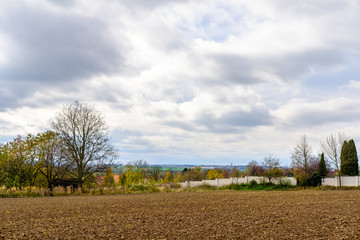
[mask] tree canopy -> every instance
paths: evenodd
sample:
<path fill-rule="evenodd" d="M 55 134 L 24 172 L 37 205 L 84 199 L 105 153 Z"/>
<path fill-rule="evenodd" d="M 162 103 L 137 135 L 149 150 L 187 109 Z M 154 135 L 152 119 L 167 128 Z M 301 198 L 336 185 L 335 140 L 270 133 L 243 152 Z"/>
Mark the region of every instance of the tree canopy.
<path fill-rule="evenodd" d="M 63 107 L 62 111 L 58 113 L 56 117 L 50 121 L 51 127 L 60 137 L 62 139 L 65 150 L 66 158 L 70 166 L 69 171 L 77 180 L 80 187 L 87 179 L 91 178 L 94 172 L 104 172 L 116 155 L 114 147 L 110 144 L 108 128 L 101 113 L 97 111 L 94 107 L 86 104 L 82 104 L 76 101 L 74 104 L 67 105 Z"/>
<path fill-rule="evenodd" d="M 348 141 L 344 141 L 341 151 L 341 155 L 340 157 L 341 161 L 340 170 L 343 175 L 354 176 L 359 175 L 358 160 L 358 158 L 355 143 L 353 139 L 352 139 Z"/>

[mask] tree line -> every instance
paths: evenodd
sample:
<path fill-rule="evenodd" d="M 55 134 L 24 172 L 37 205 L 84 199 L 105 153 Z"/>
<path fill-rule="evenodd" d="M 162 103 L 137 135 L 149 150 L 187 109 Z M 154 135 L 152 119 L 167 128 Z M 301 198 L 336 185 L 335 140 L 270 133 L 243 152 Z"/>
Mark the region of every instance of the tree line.
<path fill-rule="evenodd" d="M 117 152 L 110 142 L 108 128 L 101 113 L 96 110 L 93 106 L 76 102 L 74 104 L 66 105 L 50 122 L 51 129 L 37 134 L 29 134 L 24 137 L 19 136 L 12 141 L 5 144 L 0 145 L 0 186 L 20 189 L 30 186 L 46 186 L 51 194 L 55 185 L 61 185 L 67 182 L 75 185 L 82 189 L 84 184 L 93 183 L 95 178 L 94 173 L 106 171 L 106 169 L 116 156 Z"/>
<path fill-rule="evenodd" d="M 115 184 L 110 166 L 117 155 L 117 151 L 110 142 L 109 131 L 102 114 L 91 105 L 75 103 L 64 106 L 50 122 L 51 129 L 35 134 L 29 134 L 24 137 L 19 136 L 5 144 L 0 144 L 0 186 L 20 189 L 30 186 L 48 187 L 50 194 L 55 186 L 69 184 L 78 186 L 81 190 L 85 185 L 95 184 L 96 173 L 105 173 L 104 182 L 108 185 Z M 323 177 L 329 174 L 329 169 L 333 168 L 340 180 L 342 175 L 351 176 L 359 175 L 358 160 L 354 139 L 348 139 L 343 133 L 329 135 L 321 144 L 322 153 L 318 156 L 313 155 L 312 148 L 309 144 L 305 135 L 298 142 L 291 153 L 292 165 L 290 169 L 280 167 L 280 160 L 275 156 L 270 154 L 264 158 L 262 164 L 252 161 L 248 164 L 245 172 L 241 172 L 235 167 L 231 169 L 203 169 L 197 167 L 176 172 L 169 171 L 163 174 L 158 166 L 149 168 L 146 161 L 134 161 L 126 165 L 124 171 L 120 173 L 118 185 L 126 185 L 140 183 L 162 183 L 221 178 L 248 176 L 262 176 L 268 178 L 270 183 L 272 178 L 284 176 L 294 176 L 297 180 L 299 185 L 318 185 Z"/>
<path fill-rule="evenodd" d="M 271 154 L 265 158 L 261 165 L 255 161 L 251 161 L 248 165 L 246 171 L 249 176 L 261 176 L 268 177 L 270 182 L 272 177 L 289 176 L 297 178 L 297 184 L 301 186 L 316 186 L 321 185 L 321 179 L 327 176 L 331 177 L 336 176 L 339 178 L 339 182 L 341 187 L 341 176 L 355 176 L 359 175 L 358 156 L 354 140 L 348 138 L 342 133 L 330 134 L 321 144 L 321 148 L 322 152 L 317 156 L 314 155 L 311 147 L 305 135 L 301 137 L 291 153 L 292 164 L 290 168 L 279 168 L 279 159 L 275 157 Z"/>
<path fill-rule="evenodd" d="M 182 176 L 182 180 L 187 180 L 198 181 L 208 179 L 249 176 L 260 176 L 268 179 L 270 185 L 273 178 L 284 177 L 295 177 L 299 186 L 316 186 L 321 185 L 322 179 L 326 177 L 339 177 L 339 182 L 341 187 L 341 176 L 355 176 L 359 175 L 358 156 L 354 140 L 347 137 L 342 133 L 328 135 L 325 140 L 321 142 L 321 148 L 322 152 L 317 156 L 314 155 L 311 147 L 305 135 L 301 137 L 291 153 L 292 162 L 290 168 L 281 167 L 279 158 L 272 154 L 265 156 L 262 162 L 252 161 L 249 162 L 244 172 L 239 171 L 235 167 L 229 171 L 226 169 L 201 169 L 201 167 L 197 167 L 190 169 L 184 169 Z"/>
<path fill-rule="evenodd" d="M 299 140 L 292 153 L 292 165 L 294 169 L 294 175 L 300 183 L 302 185 L 306 185 L 306 182 L 318 175 L 325 177 L 327 172 L 326 167 L 327 165 L 335 170 L 334 174 L 338 176 L 340 185 L 341 187 L 341 176 L 355 176 L 359 175 L 358 156 L 354 140 L 347 137 L 342 133 L 328 135 L 321 145 L 322 153 L 317 157 L 314 156 L 312 152 L 312 148 L 309 144 L 305 135 Z M 325 157 L 328 163 L 329 164 L 325 164 Z M 318 170 L 316 167 L 313 166 L 318 166 Z"/>
<path fill-rule="evenodd" d="M 192 168 L 184 168 L 181 172 L 180 170 L 176 171 L 171 170 L 163 171 L 161 167 L 157 165 L 153 166 L 149 166 L 146 161 L 140 160 L 136 160 L 134 161 L 130 161 L 122 170 L 118 172 L 119 179 L 118 182 L 115 182 L 114 173 L 111 167 L 107 169 L 104 175 L 103 182 L 103 186 L 114 186 L 118 185 L 123 186 L 127 186 L 133 184 L 142 184 L 146 183 L 155 184 L 162 184 L 182 182 L 189 180 L 197 180 L 208 179 L 210 180 L 218 178 L 240 177 L 243 174 L 235 167 L 230 170 L 218 168 L 219 169 L 203 169 L 199 166 Z"/>

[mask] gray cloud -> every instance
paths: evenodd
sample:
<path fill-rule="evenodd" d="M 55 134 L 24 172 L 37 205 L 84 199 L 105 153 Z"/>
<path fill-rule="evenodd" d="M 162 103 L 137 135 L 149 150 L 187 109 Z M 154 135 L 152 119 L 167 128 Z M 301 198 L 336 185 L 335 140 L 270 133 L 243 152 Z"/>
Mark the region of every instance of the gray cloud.
<path fill-rule="evenodd" d="M 283 55 L 273 56 L 266 57 L 258 60 L 260 67 L 264 70 L 277 76 L 281 79 L 285 81 L 292 81 L 297 80 L 307 74 L 314 70 L 320 70 L 331 69 L 335 67 L 345 63 L 346 59 L 345 54 L 333 49 L 309 49 L 311 50 L 304 51 L 297 53 L 292 53 Z"/>
<path fill-rule="evenodd" d="M 302 51 L 297 53 L 287 53 L 276 55 L 266 55 L 254 57 L 250 57 L 234 54 L 219 54 L 210 56 L 216 63 L 219 71 L 213 80 L 206 79 L 206 83 L 221 84 L 219 85 L 231 84 L 251 85 L 268 81 L 256 73 L 260 72 L 264 72 L 275 76 L 284 81 L 297 81 L 307 74 L 314 70 L 319 70 L 320 71 L 334 68 L 332 67 L 340 66 L 345 63 L 347 59 L 346 54 L 333 49 L 311 49 L 306 51 Z"/>
<path fill-rule="evenodd" d="M 358 110 L 358 100 L 355 98 L 336 97 L 336 98 L 320 101 L 312 100 L 314 101 L 304 100 L 295 100 L 273 112 L 274 115 L 279 115 L 280 127 L 291 130 L 301 128 L 317 128 L 320 126 L 337 125 L 347 127 L 357 124 L 360 118 L 360 113 Z"/>
<path fill-rule="evenodd" d="M 10 124 L 9 122 L 2 119 L 0 119 L 0 124 L 1 128 L 2 128 L 7 125 Z"/>
<path fill-rule="evenodd" d="M 76 80 L 85 79 L 91 76 L 103 73 L 108 74 L 116 72 L 120 70 L 123 63 L 123 58 L 119 51 L 119 47 L 112 43 L 106 29 L 106 25 L 96 19 L 77 16 L 66 14 L 51 13 L 40 9 L 24 5 L 6 13 L 6 15 L 1 17 L 0 26 L 3 32 L 12 42 L 15 46 L 15 55 L 4 65 L 0 66 L 0 78 L 21 83 L 28 81 L 45 83 L 60 84 L 63 82 Z"/>
<path fill-rule="evenodd" d="M 164 121 L 163 124 L 165 124 L 165 125 L 181 129 L 188 131 L 195 131 L 196 129 L 196 127 L 192 124 L 188 122 L 179 120 L 174 120 L 172 121 Z"/>
<path fill-rule="evenodd" d="M 294 17 L 294 15 L 306 17 L 310 17 L 322 15 L 329 13 L 339 12 L 341 10 L 345 9 L 349 7 L 349 1 L 338 1 L 334 0 L 322 1 L 313 1 L 309 2 L 305 1 L 298 1 L 293 4 L 289 5 L 288 1 L 284 0 L 274 0 L 271 4 L 277 6 L 277 10 L 282 10 L 286 9 L 286 11 L 281 11 L 281 14 L 292 17 Z"/>
<path fill-rule="evenodd" d="M 234 84 L 254 84 L 262 82 L 262 80 L 252 76 L 253 71 L 257 68 L 256 63 L 252 59 L 239 55 L 234 54 L 232 55 L 217 55 L 213 56 L 214 59 L 218 66 L 218 74 L 221 76 L 216 76 L 215 82 L 222 85 L 226 82 Z"/>
<path fill-rule="evenodd" d="M 22 103 L 23 99 L 30 97 L 37 91 L 45 91 L 49 87 L 57 87 L 64 90 L 68 89 L 72 91 L 81 87 L 80 82 L 100 74 L 111 75 L 125 70 L 123 54 L 127 52 L 119 43 L 115 43 L 108 31 L 107 26 L 98 19 L 94 18 L 73 15 L 65 11 L 50 12 L 39 7 L 23 4 L 18 6 L 14 4 L 7 12 L 0 17 L 0 31 L 11 42 L 13 54 L 0 67 L 0 86 L 2 90 L 0 97 L 0 110 L 15 107 Z"/>
<path fill-rule="evenodd" d="M 217 129 L 226 132 L 230 132 L 237 128 L 242 127 L 253 127 L 265 125 L 269 125 L 273 122 L 273 118 L 265 107 L 260 107 L 254 106 L 250 111 L 246 111 L 238 109 L 230 112 L 228 112 L 219 117 L 215 117 L 212 113 L 203 113 L 196 122 L 201 125 L 206 127 L 212 131 Z"/>
<path fill-rule="evenodd" d="M 146 0 L 139 0 L 135 1 L 131 0 L 123 0 L 122 3 L 123 4 L 129 7 L 134 8 L 132 7 L 143 8 L 154 8 L 159 6 L 164 7 L 164 5 L 175 3 L 183 3 L 188 1 L 186 0 L 150 0 L 152 1 Z"/>
<path fill-rule="evenodd" d="M 341 109 L 337 108 L 331 109 L 324 109 L 320 107 L 317 109 L 311 108 L 307 108 L 299 109 L 299 113 L 292 117 L 293 118 L 288 120 L 292 127 L 311 127 L 335 123 L 342 123 L 340 122 L 346 123 L 357 122 L 360 118 L 360 114 L 358 111 L 358 106 L 354 105 L 345 105 L 341 107 Z"/>
<path fill-rule="evenodd" d="M 62 1 L 54 0 L 46 0 L 51 3 L 59 6 L 66 7 L 73 6 L 75 4 L 75 0 L 60 0 Z"/>
<path fill-rule="evenodd" d="M 157 146 L 153 145 L 155 144 L 148 140 L 147 140 L 145 135 L 139 131 L 125 130 L 115 130 L 112 135 L 112 141 L 116 143 L 116 144 L 119 148 L 121 158 L 125 156 L 130 153 L 135 153 L 139 154 L 148 153 L 155 153 L 160 151 Z"/>

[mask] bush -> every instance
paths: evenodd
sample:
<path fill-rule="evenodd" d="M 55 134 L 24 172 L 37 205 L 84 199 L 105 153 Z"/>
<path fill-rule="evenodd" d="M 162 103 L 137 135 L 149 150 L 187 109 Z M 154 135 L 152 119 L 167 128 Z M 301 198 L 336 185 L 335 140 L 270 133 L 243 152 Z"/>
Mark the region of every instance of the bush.
<path fill-rule="evenodd" d="M 219 189 L 226 190 L 245 190 L 243 189 L 247 188 L 248 185 L 244 184 L 245 183 L 238 184 L 232 183 L 232 184 L 225 186 L 224 186 Z"/>
<path fill-rule="evenodd" d="M 253 181 L 252 179 L 249 183 L 249 186 L 253 186 L 258 185 L 257 181 L 253 179 Z"/>
<path fill-rule="evenodd" d="M 310 176 L 307 180 L 307 186 L 314 186 L 312 187 L 320 186 L 322 181 L 322 178 L 320 173 L 319 172 L 315 172 L 310 175 Z"/>
<path fill-rule="evenodd" d="M 302 171 L 298 173 L 297 173 L 296 177 L 297 181 L 297 185 L 300 186 L 306 187 L 307 186 L 311 186 L 313 187 L 320 186 L 322 181 L 322 178 L 319 172 L 317 172 L 317 171 L 310 174 L 305 172 L 306 171 Z"/>
<path fill-rule="evenodd" d="M 249 191 L 249 190 L 253 191 L 266 190 L 264 191 L 275 190 L 284 190 L 296 188 L 294 187 L 296 186 L 292 186 L 289 180 L 283 180 L 279 182 L 281 183 L 277 185 L 270 183 L 262 183 L 258 184 L 254 179 L 247 184 L 242 183 L 240 184 L 232 184 L 218 188 L 221 190 L 242 190 Z"/>

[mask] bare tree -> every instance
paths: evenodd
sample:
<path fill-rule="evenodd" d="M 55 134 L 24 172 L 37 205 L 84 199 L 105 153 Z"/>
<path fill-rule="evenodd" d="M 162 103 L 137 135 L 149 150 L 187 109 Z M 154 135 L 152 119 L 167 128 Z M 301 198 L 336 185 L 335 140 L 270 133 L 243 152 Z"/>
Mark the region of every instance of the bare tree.
<path fill-rule="evenodd" d="M 294 167 L 301 168 L 306 172 L 307 172 L 308 161 L 311 159 L 312 155 L 312 149 L 310 145 L 308 144 L 307 140 L 306 135 L 303 135 L 295 147 L 291 157 L 293 161 L 292 163 Z"/>
<path fill-rule="evenodd" d="M 268 169 L 277 168 L 280 166 L 280 162 L 279 157 L 278 159 L 275 155 L 271 154 L 268 154 L 264 159 L 262 163 L 262 165 Z"/>
<path fill-rule="evenodd" d="M 133 160 L 128 163 L 131 165 L 132 165 L 137 168 L 141 168 L 146 169 L 148 166 L 148 164 L 146 160 Z"/>
<path fill-rule="evenodd" d="M 282 176 L 283 172 L 279 167 L 280 167 L 280 162 L 279 158 L 278 158 L 272 154 L 268 154 L 268 156 L 264 157 L 262 164 L 264 167 L 264 176 L 268 178 L 269 182 L 270 183 L 271 183 L 271 179 L 275 177 L 279 177 Z"/>
<path fill-rule="evenodd" d="M 77 100 L 74 104 L 66 105 L 50 123 L 53 130 L 58 133 L 62 140 L 65 148 L 70 167 L 69 170 L 72 175 L 76 178 L 81 189 L 83 183 L 90 179 L 95 172 L 105 171 L 108 166 L 117 155 L 115 149 L 111 144 L 108 135 L 108 129 L 101 113 L 97 111 L 94 107 L 86 104 L 80 104 Z"/>
<path fill-rule="evenodd" d="M 327 137 L 326 137 L 325 141 L 321 142 L 321 146 L 322 150 L 328 159 L 331 165 L 335 168 L 338 174 L 340 187 L 341 185 L 341 178 L 340 165 L 340 161 L 341 149 L 344 142 L 347 138 L 344 133 L 342 133 L 338 132 L 336 136 L 336 134 L 332 134 Z"/>

